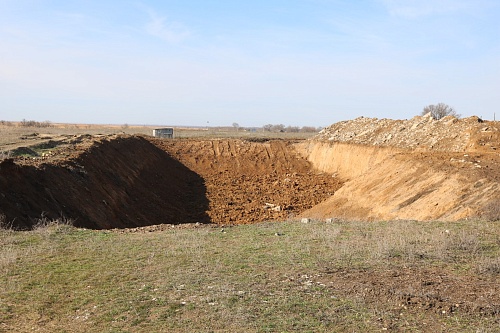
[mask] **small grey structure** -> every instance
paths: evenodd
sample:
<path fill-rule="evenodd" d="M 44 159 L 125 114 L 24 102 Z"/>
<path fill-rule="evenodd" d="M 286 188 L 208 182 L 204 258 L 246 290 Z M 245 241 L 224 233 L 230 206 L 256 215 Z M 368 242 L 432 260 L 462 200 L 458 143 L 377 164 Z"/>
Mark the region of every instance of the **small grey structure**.
<path fill-rule="evenodd" d="M 172 128 L 156 128 L 158 129 L 153 129 L 153 135 L 154 137 L 165 138 L 173 138 L 174 136 L 174 129 Z"/>

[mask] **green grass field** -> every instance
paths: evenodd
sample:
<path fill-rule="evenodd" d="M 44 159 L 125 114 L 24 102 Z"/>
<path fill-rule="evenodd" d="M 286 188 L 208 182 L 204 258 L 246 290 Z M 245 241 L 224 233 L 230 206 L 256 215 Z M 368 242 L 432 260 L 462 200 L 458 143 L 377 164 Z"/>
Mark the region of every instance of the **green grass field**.
<path fill-rule="evenodd" d="M 498 320 L 499 297 L 491 292 L 499 288 L 500 260 L 500 224 L 481 221 L 467 221 L 455 223 L 401 221 L 368 223 L 335 221 L 331 223 L 290 221 L 281 223 L 265 223 L 225 228 L 206 226 L 194 228 L 165 227 L 159 231 L 95 231 L 75 228 L 62 224 L 48 224 L 28 232 L 0 231 L 0 332 L 368 332 L 387 331 L 434 332 L 498 332 L 500 328 Z M 478 280 L 484 287 L 470 296 Z M 482 296 L 489 298 L 490 308 L 483 306 Z"/>

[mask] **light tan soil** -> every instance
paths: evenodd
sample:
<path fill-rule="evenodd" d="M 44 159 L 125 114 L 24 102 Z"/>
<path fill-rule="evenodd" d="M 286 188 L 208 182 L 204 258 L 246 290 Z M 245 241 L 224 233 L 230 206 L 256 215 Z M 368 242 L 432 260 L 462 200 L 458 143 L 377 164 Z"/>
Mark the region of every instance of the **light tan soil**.
<path fill-rule="evenodd" d="M 303 216 L 318 218 L 335 217 L 374 220 L 409 219 L 424 220 L 455 220 L 480 216 L 488 216 L 495 203 L 500 203 L 500 155 L 496 148 L 500 146 L 500 124 L 496 122 L 484 122 L 476 117 L 461 119 L 450 117 L 437 120 L 427 117 L 416 117 L 408 121 L 396 120 L 360 118 L 347 122 L 337 123 L 325 129 L 314 139 L 300 145 L 301 152 L 317 169 L 337 175 L 347 181 L 344 186 L 325 202 L 304 213 Z"/>

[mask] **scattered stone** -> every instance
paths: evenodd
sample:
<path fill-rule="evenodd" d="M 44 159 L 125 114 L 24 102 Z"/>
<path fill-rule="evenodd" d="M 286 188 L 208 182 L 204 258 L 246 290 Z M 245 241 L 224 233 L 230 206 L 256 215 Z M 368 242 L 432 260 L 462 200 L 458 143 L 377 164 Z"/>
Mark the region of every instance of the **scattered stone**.
<path fill-rule="evenodd" d="M 360 117 L 352 120 L 339 122 L 325 128 L 316 136 L 315 140 L 334 142 L 344 142 L 369 145 L 388 146 L 411 149 L 417 148 L 430 149 L 438 151 L 465 151 L 467 147 L 481 143 L 480 135 L 498 135 L 498 128 L 491 126 L 484 126 L 481 119 L 475 116 L 462 119 L 458 119 L 453 116 L 447 116 L 439 120 L 435 120 L 429 115 L 414 117 L 408 120 L 401 120 L 383 119 Z"/>

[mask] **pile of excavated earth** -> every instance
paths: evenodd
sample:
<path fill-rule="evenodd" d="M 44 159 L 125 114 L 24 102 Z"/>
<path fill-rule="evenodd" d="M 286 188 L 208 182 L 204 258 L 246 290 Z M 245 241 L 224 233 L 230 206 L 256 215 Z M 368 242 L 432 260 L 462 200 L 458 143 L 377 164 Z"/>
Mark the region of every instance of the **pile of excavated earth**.
<path fill-rule="evenodd" d="M 476 217 L 499 218 L 500 191 L 498 187 L 500 179 L 500 122 L 484 121 L 477 117 L 459 119 L 450 116 L 437 120 L 428 115 L 415 117 L 409 120 L 399 120 L 360 118 L 334 124 L 324 129 L 316 138 L 300 145 L 303 154 L 319 170 L 337 175 L 346 182 L 331 198 L 302 214 L 318 218 L 333 216 L 351 219 L 377 220 L 405 219 L 428 220 L 456 220 Z"/>
<path fill-rule="evenodd" d="M 77 226 L 97 229 L 130 228 L 164 224 L 214 223 L 220 225 L 251 223 L 296 218 L 337 218 L 370 220 L 379 219 L 455 220 L 486 215 L 499 202 L 500 158 L 500 124 L 473 117 L 462 119 L 451 117 L 436 120 L 429 116 L 420 116 L 407 120 L 359 118 L 330 125 L 310 140 L 194 139 L 161 139 L 145 136 L 114 135 L 108 136 L 69 136 L 53 139 L 46 137 L 43 144 L 18 146 L 0 164 L 0 222 L 18 229 L 29 229 L 41 219 L 67 218 Z"/>

